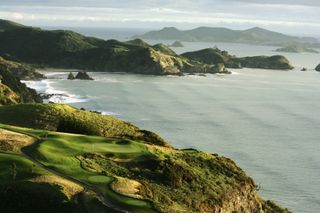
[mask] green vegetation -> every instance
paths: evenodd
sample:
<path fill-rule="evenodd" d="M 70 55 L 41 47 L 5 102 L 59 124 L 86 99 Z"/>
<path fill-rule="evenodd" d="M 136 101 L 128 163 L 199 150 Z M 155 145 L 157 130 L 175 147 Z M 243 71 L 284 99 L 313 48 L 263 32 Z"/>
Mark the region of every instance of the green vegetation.
<path fill-rule="evenodd" d="M 0 68 L 8 70 L 14 76 L 20 79 L 21 80 L 37 80 L 44 79 L 45 77 L 45 76 L 35 71 L 35 69 L 29 65 L 23 64 L 13 61 L 5 60 L 4 58 L 0 57 Z"/>
<path fill-rule="evenodd" d="M 229 159 L 193 150 L 177 150 L 144 144 L 132 140 L 70 134 L 29 129 L 5 125 L 0 125 L 1 128 L 29 135 L 39 139 L 39 142 L 26 146 L 23 150 L 37 162 L 41 163 L 44 168 L 35 167 L 32 162 L 19 155 L 0 154 L 0 163 L 7 168 L 1 168 L 0 177 L 10 182 L 1 182 L 4 188 L 13 185 L 17 186 L 16 193 L 20 193 L 27 189 L 27 195 L 33 195 L 23 205 L 27 204 L 37 197 L 37 191 L 42 193 L 44 198 L 52 197 L 53 202 L 61 212 L 74 211 L 80 207 L 90 206 L 100 212 L 103 208 L 100 202 L 92 195 L 88 195 L 80 202 L 74 202 L 74 195 L 69 198 L 65 186 L 57 188 L 58 183 L 36 182 L 19 182 L 35 179 L 40 176 L 63 174 L 67 179 L 79 182 L 89 189 L 94 189 L 95 193 L 99 193 L 114 206 L 128 211 L 145 212 L 214 212 L 222 209 L 227 210 L 244 208 L 265 210 L 271 211 L 279 207 L 262 202 L 256 193 L 254 183 L 234 162 Z M 230 203 L 233 199 L 238 200 L 250 199 L 250 204 L 242 204 L 238 206 Z M 40 208 L 46 201 L 39 198 Z M 12 198 L 18 194 L 11 194 Z M 50 174 L 52 170 L 57 173 Z M 51 168 L 46 172 L 45 168 Z M 36 192 L 28 188 L 32 187 Z"/>
<path fill-rule="evenodd" d="M 8 87 L 5 85 L 0 83 L 0 105 L 8 105 L 17 104 L 19 102 L 20 98 L 19 96 Z"/>
<path fill-rule="evenodd" d="M 12 104 L 16 103 L 37 102 L 42 102 L 41 97 L 37 94 L 35 90 L 29 88 L 24 84 L 20 82 L 20 77 L 25 77 L 25 80 L 29 76 L 31 78 L 35 77 L 39 77 L 37 73 L 32 69 L 28 66 L 24 65 L 14 62 L 6 60 L 0 57 L 0 86 L 1 84 L 0 93 L 0 104 Z"/>
<path fill-rule="evenodd" d="M 224 192 L 229 191 L 238 190 L 246 184 L 253 186 L 252 180 L 245 175 L 235 164 L 227 159 L 195 151 L 180 151 L 166 150 L 154 148 L 149 154 L 142 155 L 134 157 L 123 155 L 116 155 L 110 154 L 106 155 L 92 154 L 87 154 L 80 156 L 85 168 L 116 176 L 120 176 L 124 178 L 137 181 L 142 184 L 139 194 L 140 195 L 153 201 L 160 212 L 178 212 L 182 211 L 195 212 L 200 212 L 203 204 L 213 209 L 218 206 L 222 206 L 225 198 Z M 204 184 L 207 187 L 203 188 Z"/>
<path fill-rule="evenodd" d="M 290 45 L 288 46 L 276 49 L 275 51 L 278 52 L 283 52 L 300 53 L 306 52 L 311 53 L 319 53 L 319 52 L 313 49 L 302 46 L 294 45 Z"/>
<path fill-rule="evenodd" d="M 222 51 L 217 48 L 210 48 L 202 50 L 193 52 L 188 52 L 181 55 L 191 60 L 199 61 L 203 63 L 210 64 L 216 64 L 220 63 L 224 64 L 228 68 L 239 68 L 246 67 L 250 68 L 273 69 L 281 69 L 288 70 L 293 68 L 289 61 L 286 57 L 278 55 L 272 56 L 261 56 L 245 57 L 239 58 L 235 56 L 230 55 L 227 51 Z"/>
<path fill-rule="evenodd" d="M 314 38 L 302 38 L 286 35 L 279 33 L 256 27 L 246 30 L 233 30 L 225 28 L 201 27 L 189 30 L 180 30 L 176 28 L 172 27 L 166 27 L 158 31 L 151 31 L 139 36 L 134 36 L 137 38 L 157 40 L 176 40 L 194 42 L 221 42 L 244 43 L 249 44 L 272 45 L 283 45 L 295 43 L 301 44 L 308 43 L 318 43 L 318 40 Z"/>
<path fill-rule="evenodd" d="M 32 180 L 40 176 L 47 175 L 49 174 L 46 170 L 34 165 L 33 162 L 19 155 L 0 153 L 0 204 L 1 212 L 5 213 L 18 212 L 32 212 L 39 213 L 45 211 L 50 213 L 57 212 L 75 212 L 76 209 L 73 203 L 69 202 L 61 187 L 55 184 L 33 182 Z"/>
<path fill-rule="evenodd" d="M 126 42 L 122 42 L 114 40 L 107 41 L 95 38 L 87 37 L 71 31 L 64 31 L 60 30 L 52 31 L 43 30 L 38 28 L 27 27 L 23 26 L 10 30 L 6 30 L 0 31 L 0 56 L 14 60 L 20 61 L 42 67 L 69 68 L 98 71 L 115 72 L 123 72 L 147 74 L 158 75 L 182 75 L 182 73 L 217 73 L 225 70 L 221 70 L 214 66 L 191 60 L 177 54 L 167 46 L 162 44 L 151 46 L 139 39 Z"/>
<path fill-rule="evenodd" d="M 279 55 L 274 55 L 276 56 L 261 56 L 245 57 L 236 59 L 235 61 L 239 61 L 243 67 L 253 68 L 270 69 L 274 69 L 289 70 L 293 69 L 293 66 L 292 66 L 287 58 L 283 56 Z"/>
<path fill-rule="evenodd" d="M 156 134 L 143 130 L 141 130 L 137 127 L 129 123 L 122 121 L 111 116 L 106 116 L 99 114 L 76 109 L 68 105 L 50 104 L 19 104 L 21 105 L 4 106 L 0 107 L 0 122 L 7 124 L 25 127 L 55 131 L 102 136 L 128 138 L 138 140 L 152 144 L 164 146 L 170 146 Z"/>
<path fill-rule="evenodd" d="M 16 29 L 25 27 L 25 26 L 11 21 L 0 19 L 0 31 L 3 31 Z"/>
<path fill-rule="evenodd" d="M 140 39 L 137 38 L 137 39 L 130 40 L 126 42 L 126 43 L 137 46 L 145 47 L 147 47 L 145 48 L 150 47 L 150 45 L 144 41 Z"/>
<path fill-rule="evenodd" d="M 154 49 L 160 52 L 168 55 L 177 56 L 177 54 L 166 45 L 165 45 L 161 43 L 159 44 L 157 44 L 153 46 Z"/>

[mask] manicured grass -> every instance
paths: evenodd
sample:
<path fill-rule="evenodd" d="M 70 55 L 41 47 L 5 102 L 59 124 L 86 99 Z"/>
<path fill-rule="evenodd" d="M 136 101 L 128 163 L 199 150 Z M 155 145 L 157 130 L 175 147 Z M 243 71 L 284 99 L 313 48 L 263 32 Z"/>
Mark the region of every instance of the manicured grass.
<path fill-rule="evenodd" d="M 272 209 L 265 212 L 273 212 L 274 207 L 269 203 L 264 203 L 255 193 L 256 189 L 253 180 L 249 177 L 230 159 L 194 150 L 178 150 L 166 147 L 152 146 L 126 139 L 110 138 L 62 133 L 16 127 L 0 124 L 0 128 L 2 128 L 32 136 L 39 140 L 32 145 L 24 148 L 22 153 L 26 153 L 49 169 L 48 171 L 76 182 L 80 182 L 106 199 L 122 209 L 137 212 L 201 212 L 204 204 L 209 213 L 227 204 L 235 192 L 237 199 L 246 199 L 245 194 L 241 193 L 242 189 L 251 192 L 253 201 L 264 205 L 264 209 Z M 43 171 L 35 170 L 31 173 L 32 163 L 18 155 L 1 154 L 0 159 L 0 180 L 6 180 L 8 185 L 19 183 L 18 178 L 24 181 Z M 94 208 L 98 212 L 103 212 L 104 206 L 93 196 L 85 196 L 84 196 L 82 204 L 90 209 Z M 57 198 L 56 202 L 64 210 L 61 200 L 66 200 L 67 195 L 58 190 L 51 193 Z M 41 183 L 40 189 L 49 191 L 55 189 Z M 123 180 L 122 185 L 110 185 L 118 178 Z M 18 190 L 27 190 L 21 181 L 22 185 L 18 185 Z M 73 208 L 71 202 L 66 208 Z M 144 199 L 135 199 L 136 195 Z M 18 172 L 14 175 L 13 168 Z M 129 185 L 134 182 L 138 185 Z M 134 197 L 128 197 L 123 194 Z"/>
<path fill-rule="evenodd" d="M 48 175 L 49 173 L 45 170 L 34 165 L 33 162 L 25 158 L 18 155 L 12 154 L 0 153 L 0 183 L 3 184 L 16 182 L 21 181 L 25 181 L 40 175 Z"/>
<path fill-rule="evenodd" d="M 50 213 L 58 212 L 65 213 L 75 212 L 75 206 L 70 202 L 68 198 L 60 187 L 56 185 L 47 183 L 40 183 L 32 182 L 32 179 L 44 175 L 52 175 L 44 169 L 35 165 L 32 161 L 22 156 L 15 154 L 0 153 L 0 213 L 25 212 L 41 213 L 45 208 L 45 212 Z"/>
<path fill-rule="evenodd" d="M 54 104 L 18 104 L 20 105 L 4 106 L 0 106 L 0 123 L 16 126 L 62 132 L 98 136 L 124 138 L 133 139 L 145 143 L 157 144 L 162 146 L 169 145 L 161 138 L 155 134 L 147 131 L 141 130 L 137 127 L 127 122 L 123 121 L 111 116 L 107 116 L 96 113 L 80 110 L 68 105 Z"/>
<path fill-rule="evenodd" d="M 152 205 L 148 202 L 123 196 L 116 193 L 111 190 L 110 185 L 114 180 L 114 178 L 81 168 L 81 163 L 76 157 L 88 153 L 98 153 L 104 155 L 111 154 L 115 157 L 120 158 L 134 158 L 143 155 L 149 155 L 147 147 L 143 144 L 129 140 L 107 138 L 95 136 L 76 135 L 72 134 L 52 132 L 15 127 L 12 126 L 0 125 L 4 128 L 14 131 L 27 134 L 38 138 L 42 140 L 41 143 L 37 143 L 26 150 L 32 157 L 48 167 L 84 183 L 87 183 L 96 187 L 103 193 L 106 198 L 119 205 L 129 209 L 134 209 L 140 212 L 152 212 Z"/>

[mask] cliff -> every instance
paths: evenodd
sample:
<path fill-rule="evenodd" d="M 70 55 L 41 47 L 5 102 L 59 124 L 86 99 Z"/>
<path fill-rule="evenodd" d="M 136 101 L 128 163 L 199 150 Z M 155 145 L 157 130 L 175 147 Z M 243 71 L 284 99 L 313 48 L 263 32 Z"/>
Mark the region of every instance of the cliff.
<path fill-rule="evenodd" d="M 14 92 L 8 87 L 5 85 L 0 83 L 0 105 L 8 105 L 15 104 L 19 103 L 21 97 Z"/>
<path fill-rule="evenodd" d="M 19 76 L 25 79 L 32 79 L 37 78 L 43 76 L 35 72 L 34 70 L 16 62 L 9 61 L 4 59 L 0 57 L 0 77 L 3 90 L 7 95 L 11 94 L 10 97 L 16 97 L 10 100 L 16 100 L 10 103 L 17 103 L 38 102 L 42 101 L 41 97 L 37 94 L 35 90 L 29 88 L 23 83 L 21 83 Z"/>
<path fill-rule="evenodd" d="M 44 209 L 50 212 L 79 212 L 83 211 L 92 212 L 166 212 L 170 213 L 181 212 L 238 212 L 242 213 L 253 212 L 261 213 L 290 212 L 269 201 L 265 201 L 259 197 L 253 180 L 244 173 L 232 160 L 192 149 L 180 150 L 175 149 L 164 143 L 151 143 L 148 137 L 140 137 L 141 131 L 132 125 L 109 116 L 105 116 L 76 109 L 66 105 L 29 104 L 25 105 L 4 106 L 0 107 L 0 161 L 4 172 L 0 174 L 0 179 L 5 178 L 10 181 L 0 182 L 0 197 L 7 200 L 2 210 L 14 209 L 20 212 L 21 208 L 29 209 L 29 204 L 33 202 L 33 212 L 40 212 Z M 11 200 L 16 196 L 14 193 L 29 195 L 22 200 L 17 201 L 19 205 L 13 206 Z M 2 124 L 8 124 L 43 129 L 39 130 L 11 126 Z M 11 187 L 11 191 L 3 191 L 7 187 Z M 73 134 L 60 133 L 59 131 L 68 132 Z M 10 131 L 2 131 L 1 127 Z M 90 135 L 77 135 L 81 133 Z M 104 135 L 100 137 L 94 135 Z M 38 197 L 40 191 L 42 195 Z M 54 205 L 49 204 L 54 201 Z"/>
<path fill-rule="evenodd" d="M 239 61 L 243 67 L 253 68 L 270 69 L 289 70 L 293 69 L 293 66 L 292 66 L 287 58 L 283 56 L 279 55 L 274 55 L 276 56 L 262 56 L 246 57 L 235 59 L 235 61 Z"/>

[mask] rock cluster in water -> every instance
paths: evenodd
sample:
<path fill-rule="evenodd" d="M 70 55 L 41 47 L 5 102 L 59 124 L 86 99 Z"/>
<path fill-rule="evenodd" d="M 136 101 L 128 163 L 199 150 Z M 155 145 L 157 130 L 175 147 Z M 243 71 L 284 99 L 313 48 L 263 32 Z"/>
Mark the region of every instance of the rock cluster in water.
<path fill-rule="evenodd" d="M 68 76 L 68 80 L 76 80 L 74 79 L 83 80 L 94 80 L 94 79 L 90 77 L 87 73 L 88 72 L 80 71 L 80 73 L 79 71 L 75 77 L 71 71 Z"/>

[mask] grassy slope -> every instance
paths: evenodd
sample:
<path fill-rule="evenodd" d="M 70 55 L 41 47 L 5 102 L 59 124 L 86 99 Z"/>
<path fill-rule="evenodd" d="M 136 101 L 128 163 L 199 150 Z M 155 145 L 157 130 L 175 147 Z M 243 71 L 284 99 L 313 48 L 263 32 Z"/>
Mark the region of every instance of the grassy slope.
<path fill-rule="evenodd" d="M 96 187 L 102 192 L 105 197 L 125 209 L 135 210 L 141 212 L 152 212 L 152 205 L 147 202 L 123 196 L 112 191 L 109 186 L 113 182 L 114 177 L 104 175 L 88 170 L 82 168 L 80 162 L 76 157 L 88 152 L 104 154 L 112 153 L 115 155 L 123 155 L 135 157 L 148 153 L 146 146 L 140 143 L 132 141 L 124 145 L 122 143 L 118 143 L 124 139 L 110 139 L 102 137 L 92 136 L 77 135 L 61 133 L 49 132 L 41 130 L 34 130 L 4 125 L 0 125 L 2 127 L 14 131 L 26 134 L 35 137 L 40 138 L 42 142 L 31 147 L 26 150 L 35 159 L 47 167 L 57 171 L 82 182 L 87 183 Z"/>
<path fill-rule="evenodd" d="M 235 197 L 239 200 L 248 198 L 241 192 L 250 193 L 250 203 L 254 203 L 249 208 L 273 209 L 273 203 L 262 201 L 255 193 L 255 186 L 251 178 L 246 175 L 234 162 L 229 159 L 193 150 L 176 150 L 171 148 L 150 145 L 137 141 L 121 138 L 78 135 L 17 127 L 0 124 L 0 127 L 31 136 L 41 141 L 23 150 L 30 156 L 47 167 L 67 176 L 98 189 L 100 193 L 114 204 L 124 209 L 133 210 L 140 212 L 151 212 L 153 208 L 151 204 L 143 200 L 135 199 L 132 193 L 126 193 L 126 189 L 136 190 L 135 195 L 146 200 L 151 200 L 156 209 L 162 212 L 198 212 L 217 211 L 217 208 L 227 208 L 223 205 L 229 205 L 229 201 Z M 119 132 L 118 128 L 128 131 L 132 128 L 138 130 L 131 125 L 111 117 L 83 111 L 64 105 L 56 105 L 31 104 L 27 105 L 7 106 L 0 107 L 0 123 L 12 123 L 39 128 L 57 130 L 57 124 L 63 119 L 71 120 L 76 126 L 78 131 L 98 131 L 94 129 L 106 125 L 110 135 L 114 136 L 113 132 Z M 83 205 L 101 209 L 101 204 L 89 196 Z M 53 191 L 49 193 L 54 195 L 58 204 L 64 199 L 65 195 L 51 188 Z M 10 168 L 12 159 L 5 164 L 10 166 L 5 169 L 9 174 L 0 174 L 6 177 L 10 177 Z M 19 168 L 23 168 L 33 174 L 31 165 L 21 167 L 19 163 Z M 125 180 L 123 184 L 113 184 L 120 177 Z M 72 202 L 66 202 L 70 205 L 64 208 L 74 208 Z M 132 181 L 138 184 L 138 188 L 133 188 Z M 117 124 L 115 130 L 107 126 Z M 25 186 L 24 182 L 18 189 Z M 275 212 L 269 210 L 265 212 Z"/>
<path fill-rule="evenodd" d="M 175 150 L 168 148 L 155 147 L 128 140 L 61 133 L 27 129 L 18 127 L 0 125 L 5 128 L 40 138 L 42 142 L 26 150 L 32 157 L 48 167 L 75 179 L 96 186 L 105 197 L 125 209 L 136 210 L 140 212 L 151 212 L 153 207 L 147 202 L 119 195 L 110 189 L 110 185 L 118 176 L 143 183 L 139 193 L 143 198 L 152 200 L 156 208 L 162 212 L 178 212 L 182 211 L 197 212 L 201 208 L 201 204 L 216 206 L 222 205 L 226 190 L 231 194 L 233 190 L 237 190 L 247 183 L 253 187 L 253 181 L 230 160 L 216 156 L 192 150 Z"/>
<path fill-rule="evenodd" d="M 82 134 L 103 136 L 110 137 L 122 137 L 140 140 L 148 143 L 167 146 L 165 141 L 155 134 L 147 131 L 141 130 L 132 124 L 122 121 L 111 116 L 106 116 L 77 109 L 67 105 L 51 104 L 19 104 L 21 105 L 5 106 L 0 107 L 0 122 L 7 124 L 38 129 L 43 129 L 47 130 Z"/>
<path fill-rule="evenodd" d="M 18 155 L 5 153 L 0 153 L 0 208 L 2 213 L 17 212 L 22 212 L 20 211 L 39 213 L 45 208 L 47 212 L 75 212 L 75 206 L 69 202 L 67 197 L 57 185 L 46 183 L 37 183 L 31 182 L 31 179 L 44 175 L 50 175 L 47 171 L 39 167 L 34 165 L 32 161 Z"/>

